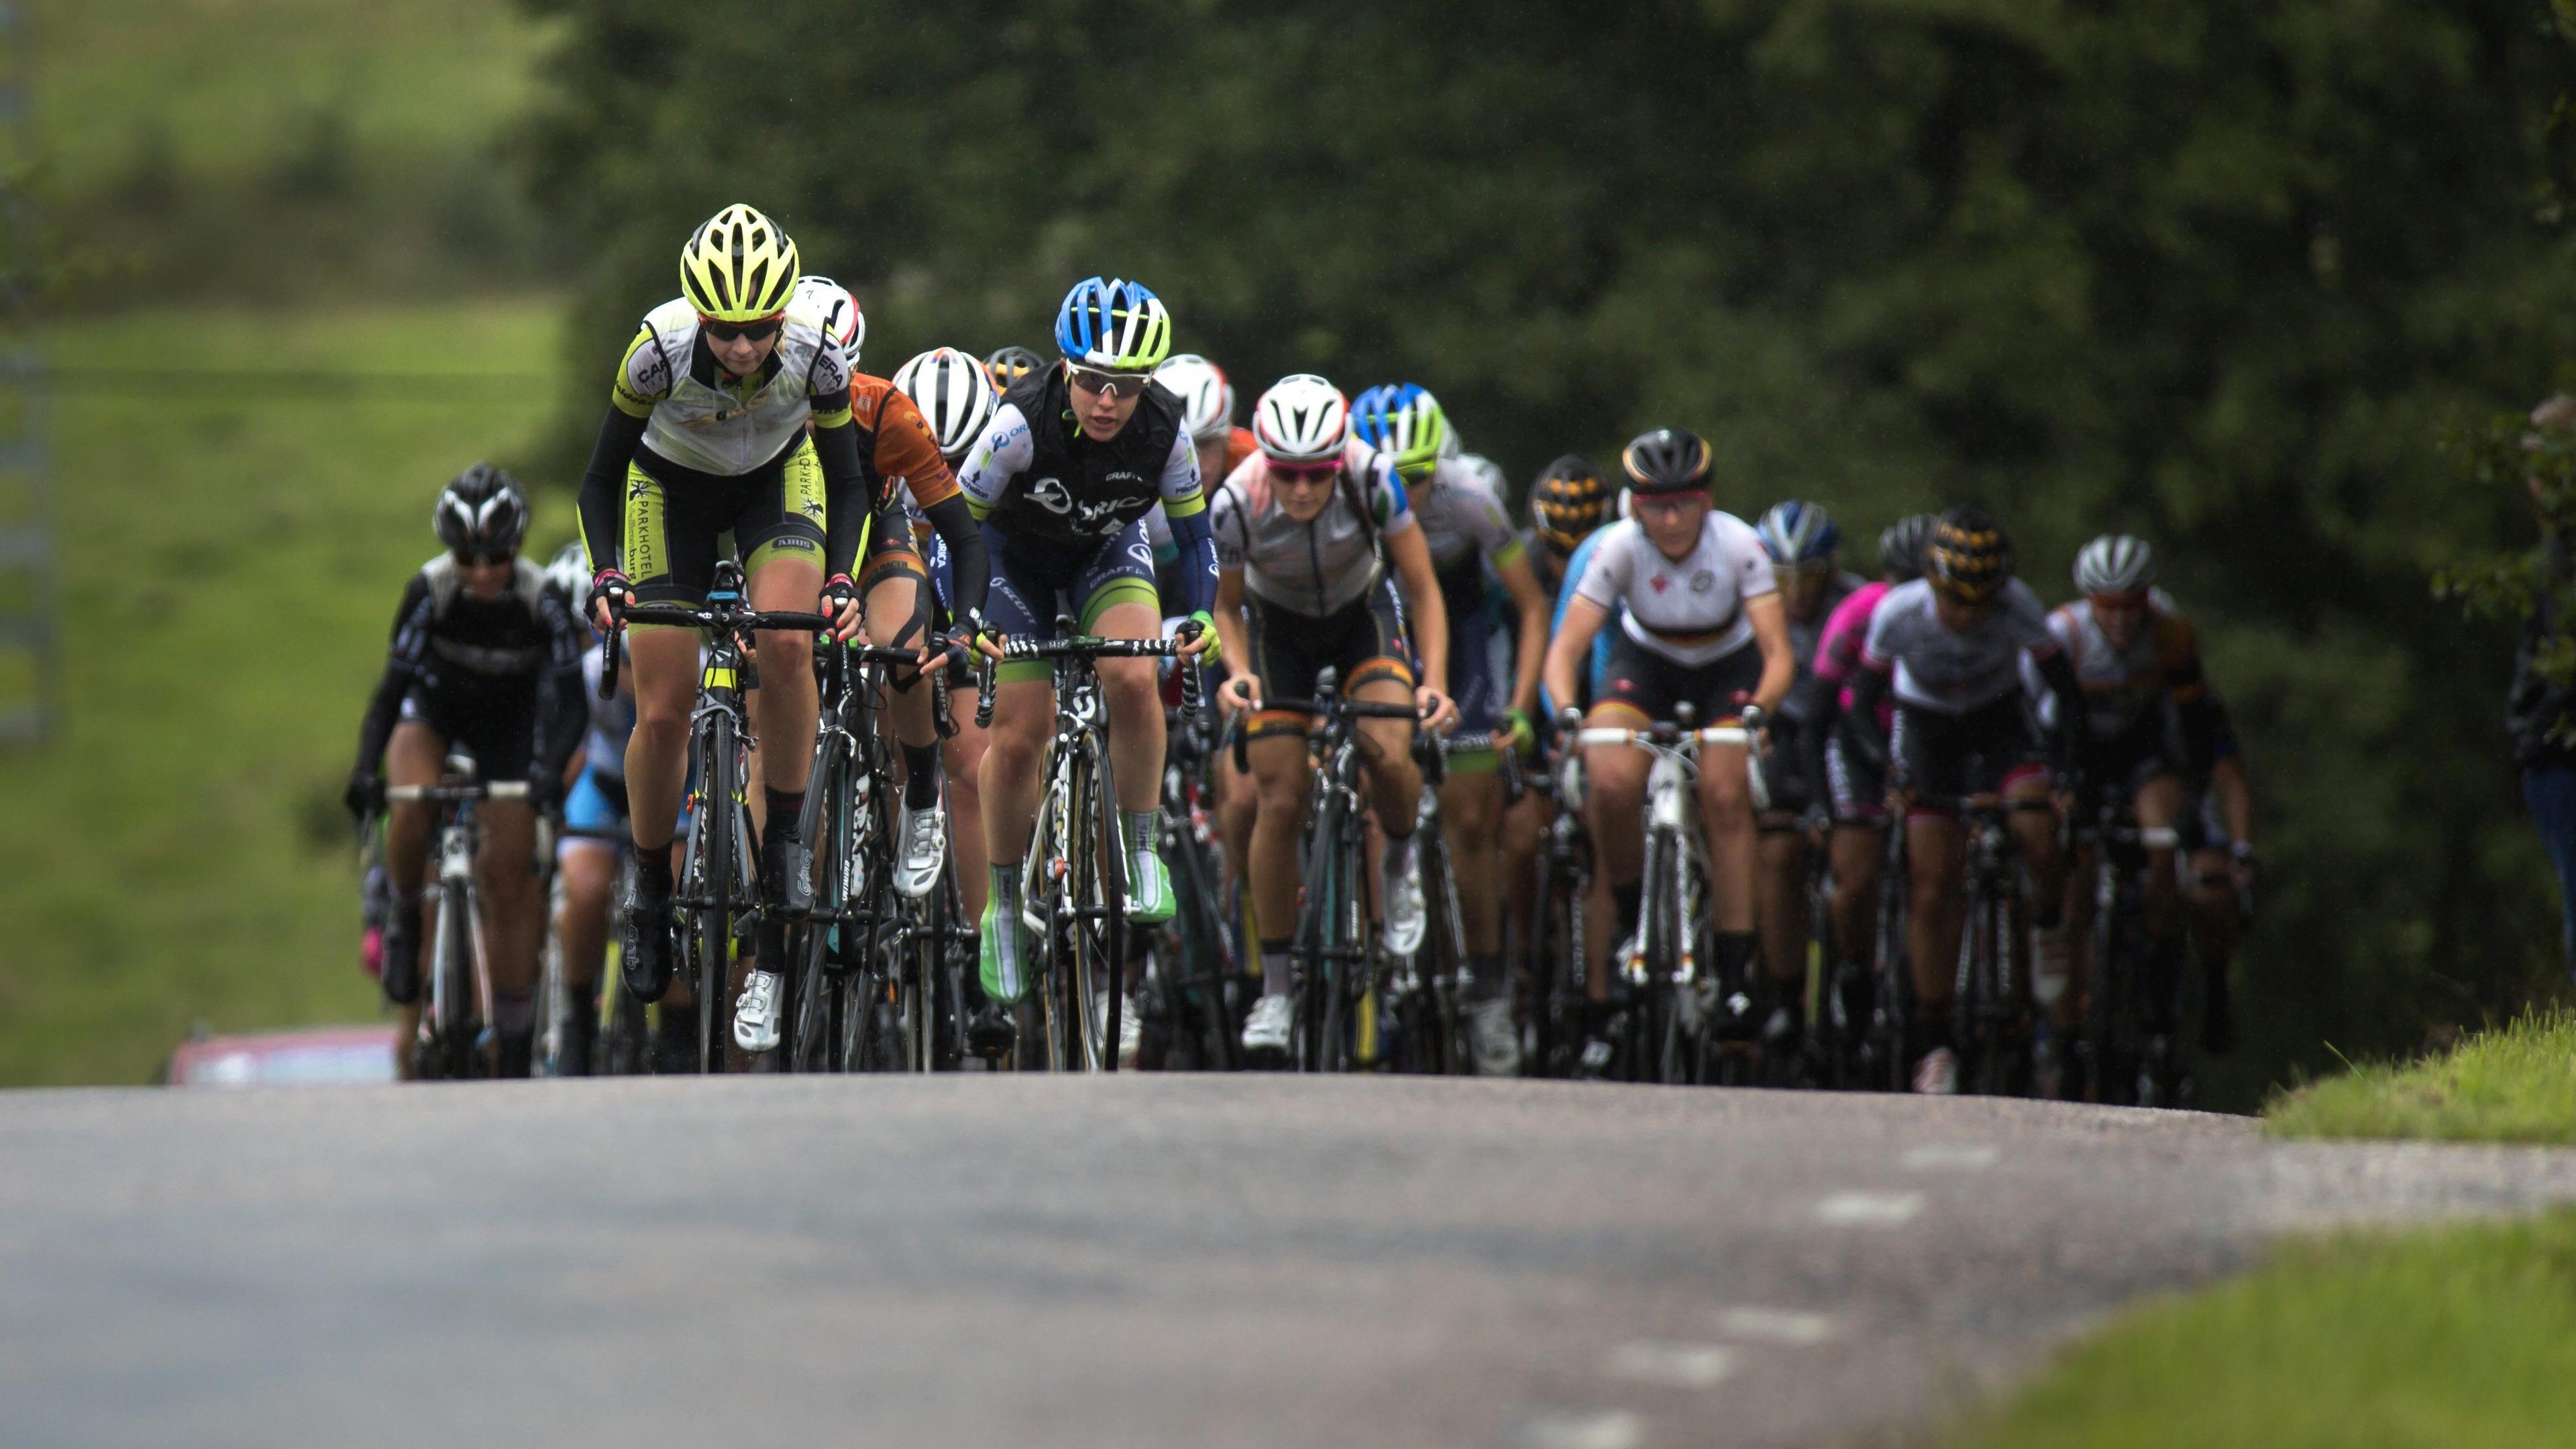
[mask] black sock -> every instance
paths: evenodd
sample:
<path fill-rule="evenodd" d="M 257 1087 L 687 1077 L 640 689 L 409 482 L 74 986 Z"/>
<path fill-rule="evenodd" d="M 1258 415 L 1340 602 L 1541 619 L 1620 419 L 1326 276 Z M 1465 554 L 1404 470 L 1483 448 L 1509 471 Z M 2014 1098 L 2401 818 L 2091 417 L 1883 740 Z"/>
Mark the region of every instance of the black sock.
<path fill-rule="evenodd" d="M 657 887 L 661 894 L 668 895 L 674 889 L 674 871 L 669 843 L 658 846 L 637 848 L 637 872 L 642 882 Z"/>
<path fill-rule="evenodd" d="M 797 837 L 804 796 L 804 791 L 785 791 L 764 787 L 768 823 L 764 833 L 765 839 L 774 838 L 783 842 Z"/>
<path fill-rule="evenodd" d="M 1744 932 L 1716 932 L 1712 940 L 1713 966 L 1716 980 L 1725 986 L 1734 986 L 1742 983 L 1746 969 L 1758 947 L 1755 934 Z"/>
<path fill-rule="evenodd" d="M 938 804 L 940 780 L 939 747 L 935 744 L 918 747 L 907 744 L 901 746 L 907 774 L 904 796 L 905 807 L 918 811 L 930 808 Z"/>
<path fill-rule="evenodd" d="M 1943 1001 L 1918 1007 L 1918 1014 L 1910 1024 L 1909 1035 L 1915 1042 L 1914 1055 L 1917 1059 L 1937 1048 L 1952 1047 L 1951 1002 Z"/>
<path fill-rule="evenodd" d="M 1503 975 L 1503 962 L 1500 953 L 1471 953 L 1467 961 L 1469 981 L 1473 994 L 1482 997 L 1490 997 L 1500 993 Z"/>
<path fill-rule="evenodd" d="M 1613 885 L 1611 889 L 1617 926 L 1617 935 L 1622 941 L 1637 931 L 1642 899 L 1642 882 L 1624 886 Z"/>

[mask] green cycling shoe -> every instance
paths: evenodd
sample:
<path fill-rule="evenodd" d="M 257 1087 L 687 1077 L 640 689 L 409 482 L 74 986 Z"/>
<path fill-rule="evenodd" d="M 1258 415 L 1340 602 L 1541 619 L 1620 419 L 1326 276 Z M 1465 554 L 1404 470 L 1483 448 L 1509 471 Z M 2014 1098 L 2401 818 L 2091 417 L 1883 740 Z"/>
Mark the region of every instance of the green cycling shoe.
<path fill-rule="evenodd" d="M 979 978 L 986 997 L 994 1003 L 1006 1007 L 1017 1006 L 1027 994 L 1029 985 L 1022 963 L 1022 922 L 1015 901 L 1009 910 L 1002 909 L 1005 894 L 997 890 L 990 895 L 979 923 Z"/>
<path fill-rule="evenodd" d="M 1131 923 L 1150 925 L 1166 923 L 1175 916 L 1176 904 L 1168 868 L 1158 852 L 1149 848 L 1133 848 L 1130 852 L 1127 917 Z"/>

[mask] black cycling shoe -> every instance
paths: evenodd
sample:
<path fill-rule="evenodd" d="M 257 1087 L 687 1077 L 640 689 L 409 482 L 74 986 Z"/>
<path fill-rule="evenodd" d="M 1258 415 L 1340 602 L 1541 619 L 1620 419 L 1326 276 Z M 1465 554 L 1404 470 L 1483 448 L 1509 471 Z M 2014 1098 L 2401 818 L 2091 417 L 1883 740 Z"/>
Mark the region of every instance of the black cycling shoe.
<path fill-rule="evenodd" d="M 685 1007 L 664 1007 L 658 1016 L 652 1050 L 652 1071 L 658 1074 L 690 1075 L 700 1071 L 697 1007 L 693 1004 Z"/>
<path fill-rule="evenodd" d="M 792 828 L 772 830 L 769 838 L 763 841 L 762 860 L 763 873 L 767 878 L 764 895 L 769 902 L 783 908 L 788 916 L 799 916 L 811 910 L 813 901 L 813 852 L 810 846 L 797 837 Z"/>
<path fill-rule="evenodd" d="M 595 1002 L 590 1002 L 588 993 L 576 992 L 574 1006 L 560 1026 L 561 1038 L 559 1045 L 558 1074 L 567 1077 L 592 1076 L 598 1025 Z"/>
<path fill-rule="evenodd" d="M 397 900 L 384 926 L 381 945 L 382 951 L 381 982 L 386 1000 L 398 1005 L 408 1005 L 417 1001 L 420 987 L 420 939 L 418 902 L 406 904 Z"/>
<path fill-rule="evenodd" d="M 2237 1033 L 2232 1017 L 2231 997 L 2224 976 L 2213 973 L 2209 979 L 2200 1032 L 2200 1044 L 2202 1052 L 2214 1056 L 2224 1056 L 2233 1051 L 2237 1042 Z"/>
<path fill-rule="evenodd" d="M 1016 1044 L 1017 1028 L 1012 1013 L 997 1004 L 988 1001 L 976 1008 L 968 1020 L 967 1033 L 969 1049 L 978 1056 L 991 1060 L 1007 1055 Z"/>
<path fill-rule="evenodd" d="M 642 1002 L 658 1002 L 667 991 L 673 972 L 670 886 L 638 870 L 632 899 L 627 910 L 621 969 L 626 988 Z"/>
<path fill-rule="evenodd" d="M 498 1037 L 495 1076 L 502 1079 L 523 1079 L 531 1076 L 533 1061 L 533 1032 L 508 1034 Z"/>

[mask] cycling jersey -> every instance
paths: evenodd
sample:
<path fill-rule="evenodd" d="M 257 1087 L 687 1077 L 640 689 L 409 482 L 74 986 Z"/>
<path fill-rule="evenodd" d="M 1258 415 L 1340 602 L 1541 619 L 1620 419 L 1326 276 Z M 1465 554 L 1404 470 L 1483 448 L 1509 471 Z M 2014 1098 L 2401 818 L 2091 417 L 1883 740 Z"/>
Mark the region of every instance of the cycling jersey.
<path fill-rule="evenodd" d="M 1158 567 L 1166 564 L 1177 554 L 1169 521 L 1159 505 L 1146 516 L 1148 542 L 1155 548 Z M 1248 428 L 1232 427 L 1229 431 L 1221 481 L 1259 451 L 1256 436 Z M 1212 510 L 1215 501 L 1211 491 L 1209 503 Z"/>
<path fill-rule="evenodd" d="M 455 559 L 444 553 L 421 567 L 405 588 L 392 631 L 387 666 L 362 721 L 357 768 L 370 775 L 379 771 L 386 744 L 400 718 L 426 722 L 447 741 L 469 746 L 486 778 L 525 778 L 536 761 L 548 766 L 544 779 L 557 779 L 580 741 L 586 716 L 581 695 L 581 660 L 587 636 L 558 594 L 545 588 L 544 570 L 524 558 L 517 560 L 511 585 L 492 599 L 478 599 L 465 590 Z"/>
<path fill-rule="evenodd" d="M 1814 614 L 1802 621 L 1794 617 L 1787 618 L 1787 628 L 1792 654 L 1799 675 L 1802 679 L 1814 668 L 1823 635 L 1840 606 L 1856 593 L 1870 585 L 1858 576 L 1848 573 L 1838 573 L 1828 584 Z"/>
<path fill-rule="evenodd" d="M 1846 711 L 1852 703 L 1852 682 L 1862 667 L 1862 657 L 1870 623 L 1878 607 L 1892 586 L 1884 582 L 1868 582 L 1843 599 L 1828 617 L 1809 662 L 1815 676 L 1839 686 L 1837 698 Z M 1882 732 L 1892 724 L 1892 703 L 1881 701 L 1878 727 Z"/>
<path fill-rule="evenodd" d="M 1257 455 L 1241 463 L 1216 491 L 1209 510 L 1221 570 L 1243 570 L 1245 592 L 1267 604 L 1318 619 L 1334 615 L 1369 591 L 1382 575 L 1377 539 L 1416 529 L 1420 523 L 1390 463 L 1355 440 L 1346 445 L 1343 462 L 1325 506 L 1314 518 L 1302 523 L 1290 517 L 1275 499 L 1268 458 Z"/>
<path fill-rule="evenodd" d="M 945 546 L 943 597 L 953 609 L 983 610 L 990 566 L 980 531 L 956 481 L 916 403 L 886 379 L 862 374 L 853 377 L 850 388 L 852 418 L 872 488 L 874 519 L 859 580 L 864 589 L 886 576 L 924 577 L 926 571 L 913 523 L 916 519 Z"/>
<path fill-rule="evenodd" d="M 2115 649 L 2095 617 L 2090 600 L 2079 599 L 2050 613 L 2047 625 L 2074 666 L 2084 696 L 2087 737 L 2098 741 L 2124 736 L 2140 728 L 2169 701 L 2185 705 L 2203 697 L 2206 689 L 2193 628 L 2161 589 L 2151 593 L 2147 614 L 2126 649 Z M 2041 719 L 2053 723 L 2055 700 L 2041 698 Z"/>
<path fill-rule="evenodd" d="M 658 456 L 688 468 L 727 477 L 745 473 L 780 451 L 816 413 L 838 412 L 852 374 L 839 349 L 822 331 L 821 318 L 790 308 L 768 359 L 751 377 L 731 378 L 699 342 L 699 315 L 686 299 L 675 299 L 648 312 L 616 375 L 611 397 L 624 411 L 647 420 L 642 442 Z"/>
<path fill-rule="evenodd" d="M 1426 483 L 1408 489 L 1410 501 L 1423 529 L 1425 542 L 1436 571 L 1443 576 L 1444 592 L 1450 591 L 1450 576 L 1465 574 L 1478 592 L 1482 589 L 1481 572 L 1466 574 L 1466 566 L 1482 558 L 1500 567 L 1521 556 L 1522 544 L 1498 495 L 1490 483 L 1460 460 L 1440 459 Z"/>
<path fill-rule="evenodd" d="M 1613 619 L 1596 635 L 1588 662 L 1578 674 L 1577 686 L 1583 697 L 1572 701 L 1557 702 L 1542 693 L 1542 707 L 1551 713 L 1566 706 L 1584 710 L 1599 693 L 1601 681 L 1608 664 L 1611 642 L 1619 632 L 1618 621 L 1624 614 L 1624 606 L 1613 604 Z M 1550 638 L 1562 629 L 1564 616 L 1607 528 L 1607 524 L 1584 537 L 1566 563 L 1565 570 L 1556 591 L 1550 621 Z"/>
<path fill-rule="evenodd" d="M 1919 579 L 1891 588 L 1874 610 L 1863 651 L 1863 663 L 1875 672 L 1894 671 L 1894 692 L 1898 705 L 1961 716 L 2022 689 L 2021 659 L 2025 652 L 2042 661 L 2060 653 L 2038 597 L 2019 579 L 2008 580 L 1997 599 L 1967 629 L 1954 631 L 1940 622 L 1930 581 Z"/>
<path fill-rule="evenodd" d="M 1625 604 L 1622 632 L 1649 653 L 1687 667 L 1709 663 L 1753 643 L 1753 626 L 1743 607 L 1746 601 L 1777 593 L 1771 563 L 1754 530 L 1730 514 L 1711 509 L 1689 554 L 1678 561 L 1665 556 L 1633 518 L 1608 525 L 1594 540 L 1598 545 L 1574 588 L 1581 597 L 1604 608 Z"/>

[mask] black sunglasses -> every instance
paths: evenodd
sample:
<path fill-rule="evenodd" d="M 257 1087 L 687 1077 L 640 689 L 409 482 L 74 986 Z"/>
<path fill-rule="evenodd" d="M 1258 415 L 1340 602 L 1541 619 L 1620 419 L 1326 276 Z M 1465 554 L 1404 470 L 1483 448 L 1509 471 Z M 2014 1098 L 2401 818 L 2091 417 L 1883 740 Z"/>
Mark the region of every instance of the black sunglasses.
<path fill-rule="evenodd" d="M 702 318 L 702 328 L 711 340 L 720 343 L 731 343 L 739 339 L 764 340 L 778 333 L 783 325 L 783 314 L 754 322 L 738 324 L 711 318 Z"/>
<path fill-rule="evenodd" d="M 452 557 L 461 565 L 477 566 L 496 565 L 513 561 L 517 556 L 516 549 L 493 549 L 489 550 L 452 550 Z"/>
<path fill-rule="evenodd" d="M 1150 378 L 1149 374 L 1112 372 L 1067 363 L 1068 380 L 1073 387 L 1095 395 L 1105 393 L 1122 399 L 1141 395 Z"/>

